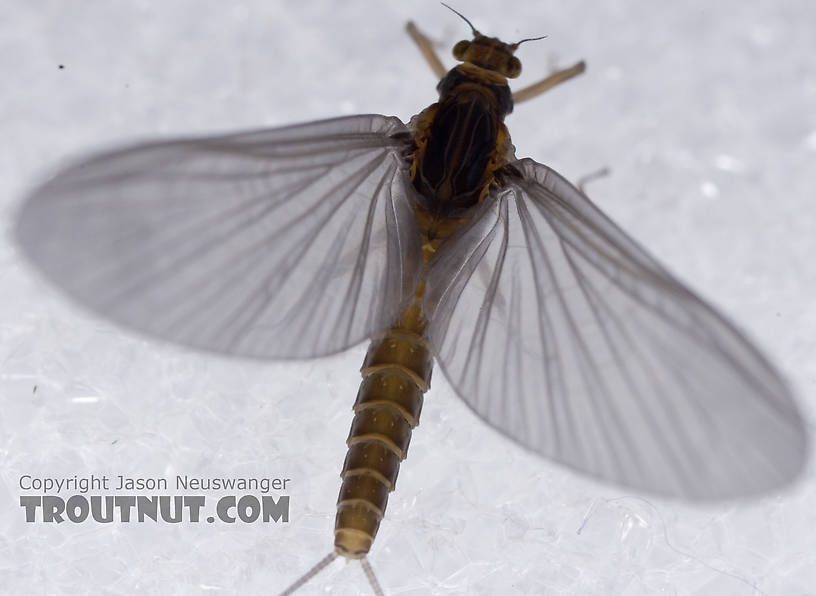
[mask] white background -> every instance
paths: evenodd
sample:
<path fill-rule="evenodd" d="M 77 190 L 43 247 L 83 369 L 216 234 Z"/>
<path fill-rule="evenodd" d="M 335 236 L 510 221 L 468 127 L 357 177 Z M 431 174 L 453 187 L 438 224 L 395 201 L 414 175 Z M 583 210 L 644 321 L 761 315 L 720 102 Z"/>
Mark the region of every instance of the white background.
<path fill-rule="evenodd" d="M 407 118 L 435 100 L 434 77 L 402 29 L 410 18 L 437 41 L 448 65 L 451 44 L 469 35 L 464 23 L 436 3 L 221 1 L 112 2 L 100 0 L 13 0 L 4 6 L 0 35 L 0 226 L 0 590 L 12 594 L 273 594 L 330 551 L 339 474 L 364 345 L 338 357 L 295 364 L 251 363 L 200 355 L 131 335 L 70 305 L 23 263 L 9 238 L 15 209 L 24 194 L 68 156 L 134 139 L 271 126 L 344 114 L 375 112 Z M 582 58 L 588 62 L 587 74 L 518 108 L 507 121 L 519 156 L 531 156 L 573 179 L 607 165 L 613 173 L 587 189 L 596 202 L 683 278 L 731 315 L 772 357 L 796 388 L 811 430 L 816 410 L 816 167 L 816 3 L 808 1 L 575 1 L 457 2 L 481 31 L 510 40 L 545 34 L 549 39 L 523 45 L 518 54 L 526 68 L 517 87 Z M 704 507 L 648 498 L 593 482 L 524 452 L 478 421 L 437 374 L 370 559 L 389 594 L 717 594 L 816 594 L 816 476 L 811 465 L 797 486 L 761 500 Z M 19 503 L 19 475 L 61 476 L 113 474 L 292 477 L 289 525 L 25 524 Z M 367 591 L 359 565 L 337 561 L 302 593 L 355 594 Z"/>

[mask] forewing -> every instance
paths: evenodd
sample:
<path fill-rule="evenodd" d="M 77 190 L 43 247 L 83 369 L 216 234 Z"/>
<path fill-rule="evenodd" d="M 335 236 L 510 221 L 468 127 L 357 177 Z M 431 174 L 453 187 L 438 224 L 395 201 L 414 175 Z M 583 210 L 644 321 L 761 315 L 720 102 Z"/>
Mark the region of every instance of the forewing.
<path fill-rule="evenodd" d="M 806 433 L 789 389 L 766 359 L 728 321 L 681 284 L 562 177 L 546 167 L 525 158 L 512 165 L 517 171 L 502 189 L 493 193 L 468 227 L 450 240 L 431 264 L 426 283 L 426 309 L 431 318 L 430 338 L 445 373 L 457 392 L 478 415 L 512 439 L 542 455 L 599 478 L 644 491 L 693 499 L 717 499 L 764 492 L 791 480 L 805 464 Z"/>
<path fill-rule="evenodd" d="M 173 342 L 215 352 L 261 358 L 311 357 L 336 352 L 361 341 L 393 319 L 406 297 L 412 295 L 421 256 L 418 235 L 411 205 L 407 167 L 401 155 L 407 139 L 405 126 L 396 119 L 369 114 L 236 135 L 146 144 L 103 154 L 62 171 L 30 196 L 19 213 L 17 237 L 25 253 L 49 278 L 79 302 L 117 322 Z"/>

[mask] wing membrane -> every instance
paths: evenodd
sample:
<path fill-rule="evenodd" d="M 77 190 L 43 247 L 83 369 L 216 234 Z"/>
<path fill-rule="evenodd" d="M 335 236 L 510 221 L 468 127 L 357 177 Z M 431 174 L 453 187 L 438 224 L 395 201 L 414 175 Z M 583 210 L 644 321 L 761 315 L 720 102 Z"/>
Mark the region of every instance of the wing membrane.
<path fill-rule="evenodd" d="M 430 337 L 445 373 L 459 394 L 483 419 L 520 444 L 580 471 L 636 489 L 686 498 L 716 499 L 762 492 L 791 480 L 804 464 L 807 437 L 789 390 L 773 368 L 729 322 L 682 285 L 563 178 L 548 168 L 527 159 L 514 163 L 519 175 L 490 197 L 471 223 L 447 244 L 431 264 L 426 283 L 426 310 L 431 314 Z"/>
<path fill-rule="evenodd" d="M 222 353 L 263 358 L 313 357 L 339 351 L 361 341 L 393 319 L 404 299 L 412 293 L 421 256 L 405 163 L 401 159 L 406 129 L 398 119 L 370 114 L 243 134 L 148 144 L 101 155 L 60 173 L 31 196 L 21 210 L 16 236 L 27 255 L 55 282 L 79 302 L 120 323 L 174 342 Z"/>

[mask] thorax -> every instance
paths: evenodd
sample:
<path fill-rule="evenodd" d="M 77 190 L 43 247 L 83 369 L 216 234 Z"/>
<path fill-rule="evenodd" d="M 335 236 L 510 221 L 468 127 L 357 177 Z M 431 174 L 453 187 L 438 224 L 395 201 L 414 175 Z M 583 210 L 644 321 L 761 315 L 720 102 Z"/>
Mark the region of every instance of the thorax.
<path fill-rule="evenodd" d="M 415 149 L 411 157 L 411 174 L 413 184 L 421 196 L 424 209 L 433 214 L 444 216 L 459 216 L 480 202 L 486 195 L 496 170 L 504 165 L 512 154 L 512 147 L 503 119 L 512 109 L 512 97 L 505 78 L 495 73 L 470 64 L 462 64 L 448 72 L 438 85 L 439 101 L 423 111 L 412 120 Z"/>

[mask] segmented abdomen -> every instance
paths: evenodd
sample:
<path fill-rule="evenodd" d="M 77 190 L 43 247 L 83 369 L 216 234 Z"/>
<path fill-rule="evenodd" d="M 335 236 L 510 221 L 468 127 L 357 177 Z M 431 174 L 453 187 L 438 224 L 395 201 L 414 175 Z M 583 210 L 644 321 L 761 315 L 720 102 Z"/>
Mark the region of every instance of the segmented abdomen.
<path fill-rule="evenodd" d="M 413 428 L 417 426 L 424 394 L 429 388 L 432 369 L 432 355 L 418 325 L 406 325 L 404 321 L 373 340 L 369 348 L 361 371 L 363 378 L 354 407 L 355 413 L 347 443 L 349 448 L 341 474 L 342 484 L 338 498 L 335 528 L 335 548 L 346 557 L 361 558 L 369 551 L 386 508 L 389 493 L 394 489 L 401 461 L 405 459 Z"/>

